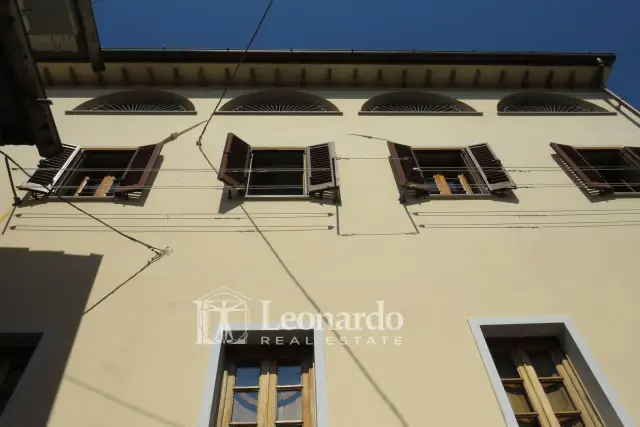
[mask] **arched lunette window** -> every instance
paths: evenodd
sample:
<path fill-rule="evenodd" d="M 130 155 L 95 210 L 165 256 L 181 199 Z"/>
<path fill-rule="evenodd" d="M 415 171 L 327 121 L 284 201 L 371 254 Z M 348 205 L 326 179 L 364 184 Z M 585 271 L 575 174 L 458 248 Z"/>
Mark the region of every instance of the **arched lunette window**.
<path fill-rule="evenodd" d="M 535 92 L 522 92 L 507 96 L 499 101 L 497 108 L 498 114 L 505 115 L 535 114 L 552 115 L 572 114 L 575 115 L 585 114 L 592 115 L 607 115 L 616 113 L 607 110 L 590 102 L 570 96 L 555 93 Z"/>
<path fill-rule="evenodd" d="M 342 113 L 334 104 L 322 97 L 304 92 L 289 90 L 265 90 L 241 95 L 229 101 L 218 110 L 215 114 L 254 114 L 291 115 L 326 114 L 341 115 Z"/>
<path fill-rule="evenodd" d="M 71 111 L 67 111 L 67 114 L 137 114 L 141 115 L 186 114 L 197 114 L 193 103 L 183 96 L 170 92 L 158 90 L 128 90 L 112 93 L 95 98 L 79 105 Z"/>
<path fill-rule="evenodd" d="M 419 91 L 401 91 L 397 92 L 390 92 L 375 96 L 363 104 L 361 108 L 360 115 L 443 115 L 447 114 L 458 115 L 482 115 L 467 104 L 450 97 L 442 95 Z"/>

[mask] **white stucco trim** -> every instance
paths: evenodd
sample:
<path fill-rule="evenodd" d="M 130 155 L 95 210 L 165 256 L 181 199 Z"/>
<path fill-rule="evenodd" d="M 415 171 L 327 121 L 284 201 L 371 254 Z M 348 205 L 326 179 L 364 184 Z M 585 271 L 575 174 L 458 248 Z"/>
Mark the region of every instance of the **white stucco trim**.
<path fill-rule="evenodd" d="M 468 319 L 471 330 L 498 402 L 507 427 L 519 427 L 486 342 L 484 327 L 510 328 L 509 336 L 513 336 L 513 332 L 521 328 L 528 328 L 520 336 L 550 335 L 550 331 L 554 331 L 557 336 L 565 341 L 565 345 L 573 348 L 573 354 L 581 359 L 582 370 L 575 366 L 581 379 L 584 383 L 607 427 L 634 427 L 634 423 L 629 415 L 625 410 L 602 370 L 579 333 L 570 317 L 562 315 L 555 316 L 488 318 L 472 318 Z M 591 377 L 596 381 L 585 381 L 585 374 Z M 490 336 L 501 336 L 495 333 L 495 328 Z M 567 348 L 568 354 L 571 349 Z"/>
<path fill-rule="evenodd" d="M 327 384 L 324 342 L 324 331 L 321 324 L 313 330 L 313 346 L 315 377 L 316 401 L 316 427 L 328 427 L 328 407 Z M 211 350 L 206 375 L 200 413 L 197 427 L 211 427 L 216 424 L 212 417 L 217 400 L 216 395 L 219 374 L 222 372 L 221 357 L 222 344 L 216 343 L 211 345 Z M 255 331 L 268 331 L 272 333 L 279 331 L 291 331 L 291 328 L 283 328 L 278 322 L 268 324 L 251 324 L 247 326 L 243 324 L 230 324 L 228 330 L 237 331 L 247 330 L 248 332 Z M 216 331 L 216 337 L 222 331 L 220 327 Z"/>

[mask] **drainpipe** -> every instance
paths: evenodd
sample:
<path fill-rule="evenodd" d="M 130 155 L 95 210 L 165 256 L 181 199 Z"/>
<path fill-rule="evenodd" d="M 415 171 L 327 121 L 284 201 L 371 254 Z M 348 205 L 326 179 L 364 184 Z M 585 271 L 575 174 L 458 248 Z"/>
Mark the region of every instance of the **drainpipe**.
<path fill-rule="evenodd" d="M 640 111 L 607 88 L 604 81 L 604 62 L 599 58 L 597 58 L 599 68 L 600 68 L 601 81 L 600 82 L 600 88 L 608 95 L 620 104 L 616 107 L 620 110 L 620 106 L 623 106 L 637 117 L 640 118 Z"/>

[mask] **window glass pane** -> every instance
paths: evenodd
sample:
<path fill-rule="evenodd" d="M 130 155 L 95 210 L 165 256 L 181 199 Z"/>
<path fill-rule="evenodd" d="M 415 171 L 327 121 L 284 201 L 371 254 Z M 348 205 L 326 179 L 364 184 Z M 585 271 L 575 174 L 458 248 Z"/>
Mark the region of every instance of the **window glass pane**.
<path fill-rule="evenodd" d="M 529 418 L 522 417 L 518 417 L 517 420 L 519 427 L 539 427 L 540 425 L 537 417 Z"/>
<path fill-rule="evenodd" d="M 234 392 L 234 398 L 231 421 L 234 422 L 251 422 L 257 420 L 257 410 L 258 392 Z"/>
<path fill-rule="evenodd" d="M 549 351 L 529 351 L 527 352 L 536 373 L 540 377 L 550 377 L 559 376 L 555 364 L 552 359 Z"/>
<path fill-rule="evenodd" d="M 584 427 L 584 425 L 580 417 L 570 417 L 572 418 L 566 417 L 568 418 L 559 417 L 558 420 L 561 426 L 562 427 Z"/>
<path fill-rule="evenodd" d="M 302 420 L 302 392 L 298 390 L 296 391 L 290 391 L 277 391 L 277 420 Z"/>
<path fill-rule="evenodd" d="M 533 412 L 524 388 L 523 384 L 504 384 L 505 391 L 506 391 L 511 405 L 513 410 L 515 414 L 522 413 Z"/>
<path fill-rule="evenodd" d="M 549 383 L 541 382 L 544 390 L 551 405 L 554 412 L 569 411 L 575 410 L 575 408 L 571 401 L 569 396 L 565 388 L 564 384 L 560 383 Z"/>
<path fill-rule="evenodd" d="M 297 366 L 279 366 L 278 371 L 277 384 L 282 386 L 287 385 L 301 385 L 301 379 L 302 369 L 299 365 Z"/>
<path fill-rule="evenodd" d="M 235 386 L 237 387 L 258 386 L 260 373 L 260 368 L 256 366 L 244 366 L 236 368 Z"/>
<path fill-rule="evenodd" d="M 514 362 L 511 356 L 508 352 L 492 352 L 493 359 L 499 374 L 501 378 L 519 378 L 520 376 L 517 370 Z"/>

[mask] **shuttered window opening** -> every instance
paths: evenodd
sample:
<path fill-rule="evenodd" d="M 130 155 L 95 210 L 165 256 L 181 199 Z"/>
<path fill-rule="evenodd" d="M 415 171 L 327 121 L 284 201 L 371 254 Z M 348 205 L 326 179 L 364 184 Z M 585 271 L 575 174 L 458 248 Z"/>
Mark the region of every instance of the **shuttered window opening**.
<path fill-rule="evenodd" d="M 63 151 L 59 156 L 41 161 L 30 179 L 19 188 L 38 194 L 54 194 L 64 197 L 95 197 L 99 198 L 119 196 L 126 197 L 133 193 L 138 193 L 146 188 L 154 166 L 160 154 L 163 144 L 156 144 L 129 149 L 84 149 L 73 146 L 64 146 Z"/>
<path fill-rule="evenodd" d="M 463 148 L 448 148 L 428 149 L 416 148 L 392 142 L 388 142 L 391 166 L 393 174 L 400 191 L 400 199 L 403 203 L 407 197 L 438 196 L 477 196 L 497 194 L 502 195 L 508 190 L 517 188 L 488 144 L 478 144 Z"/>
<path fill-rule="evenodd" d="M 224 365 L 218 387 L 220 391 L 216 414 L 216 427 L 244 426 L 249 427 L 285 426 L 296 427 L 314 427 L 316 423 L 316 407 L 315 370 L 311 345 L 272 345 L 245 344 L 243 345 L 228 345 L 224 352 Z"/>
<path fill-rule="evenodd" d="M 0 334 L 0 419 L 5 408 L 13 394 L 28 365 L 41 337 L 41 334 Z"/>
<path fill-rule="evenodd" d="M 333 142 L 314 145 L 304 148 L 289 147 L 269 148 L 254 148 L 237 136 L 231 133 L 227 137 L 217 178 L 231 188 L 229 195 L 236 194 L 242 197 L 301 197 L 324 198 L 339 200 L 339 185 L 337 169 L 335 163 L 335 146 Z"/>
<path fill-rule="evenodd" d="M 583 186 L 588 195 L 608 195 L 612 194 L 629 195 L 640 194 L 640 147 L 575 147 L 551 142 L 551 147 L 558 155 L 565 169 L 578 184 Z"/>
<path fill-rule="evenodd" d="M 585 427 L 604 427 L 602 419 L 578 376 L 576 371 L 556 337 L 543 338 L 487 339 L 491 355 L 516 419 L 520 426 L 543 427 L 560 427 L 564 426 Z"/>

